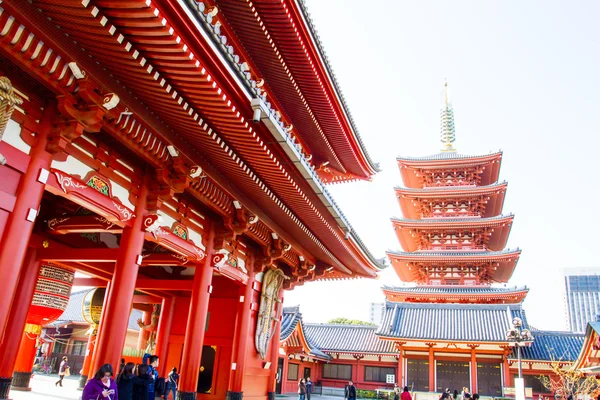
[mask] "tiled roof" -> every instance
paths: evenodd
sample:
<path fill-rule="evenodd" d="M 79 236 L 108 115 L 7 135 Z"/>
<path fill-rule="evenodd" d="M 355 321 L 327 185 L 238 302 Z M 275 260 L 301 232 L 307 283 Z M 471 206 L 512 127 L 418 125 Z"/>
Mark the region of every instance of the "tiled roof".
<path fill-rule="evenodd" d="M 516 249 L 505 249 L 501 251 L 423 251 L 407 252 L 388 250 L 387 254 L 403 257 L 423 257 L 432 258 L 461 257 L 484 258 L 510 254 L 522 251 L 518 248 Z"/>
<path fill-rule="evenodd" d="M 390 220 L 395 221 L 402 223 L 427 224 L 435 224 L 439 223 L 443 224 L 448 223 L 488 223 L 514 217 L 514 214 L 510 213 L 510 214 L 484 218 L 439 218 L 417 219 L 410 219 L 394 217 Z"/>
<path fill-rule="evenodd" d="M 299 306 L 295 306 L 293 307 L 285 307 L 282 313 L 281 332 L 280 341 L 282 342 L 291 337 L 299 322 L 301 325 L 303 333 L 304 332 L 306 341 L 309 347 L 309 355 L 325 359 L 330 359 L 330 356 L 319 349 L 319 346 L 315 345 L 308 336 L 306 332 L 306 327 L 302 320 L 302 314 L 300 313 Z"/>
<path fill-rule="evenodd" d="M 378 327 L 372 326 L 349 325 L 329 324 L 311 324 L 307 323 L 305 326 L 306 337 L 319 348 L 328 353 L 340 352 L 349 353 L 355 352 L 360 353 L 391 354 L 396 354 L 393 343 L 379 339 L 375 334 Z"/>
<path fill-rule="evenodd" d="M 412 292 L 417 293 L 440 294 L 500 294 L 525 291 L 529 290 L 526 286 L 509 288 L 503 287 L 475 287 L 453 286 L 411 286 L 407 287 L 397 286 L 389 286 L 385 285 L 381 289 L 393 292 Z"/>
<path fill-rule="evenodd" d="M 533 331 L 532 333 L 534 340 L 531 347 L 521 347 L 521 356 L 523 360 L 566 361 L 572 361 L 576 360 L 582 347 L 585 335 L 571 332 L 545 331 Z M 508 357 L 515 359 L 517 358 L 516 350 Z"/>
<path fill-rule="evenodd" d="M 82 315 L 83 307 L 83 302 L 86 295 L 91 289 L 72 293 L 66 308 L 62 315 L 51 325 L 60 325 L 73 322 L 87 324 Z M 128 329 L 138 331 L 140 329 L 137 323 L 137 319 L 142 318 L 142 312 L 138 310 L 134 309 L 131 312 L 128 324 Z"/>
<path fill-rule="evenodd" d="M 528 327 L 526 317 L 521 305 L 441 304 L 430 304 L 396 303 L 388 302 L 377 335 L 388 337 L 411 339 L 474 342 L 506 342 L 506 333 L 511 327 L 512 318 L 518 315 L 523 321 L 524 327 Z"/>
<path fill-rule="evenodd" d="M 497 155 L 502 155 L 502 150 L 497 152 L 491 152 L 487 154 L 477 155 L 467 155 L 454 152 L 444 152 L 428 156 L 418 157 L 411 157 L 401 156 L 397 157 L 397 160 L 415 161 L 428 160 L 451 160 L 464 159 L 485 157 Z"/>

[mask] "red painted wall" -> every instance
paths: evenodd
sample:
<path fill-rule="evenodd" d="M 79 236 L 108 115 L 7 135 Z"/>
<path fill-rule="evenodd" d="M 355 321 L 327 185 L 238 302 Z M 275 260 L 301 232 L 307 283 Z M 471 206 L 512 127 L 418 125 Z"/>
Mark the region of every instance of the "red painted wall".
<path fill-rule="evenodd" d="M 355 386 L 359 389 L 366 390 L 372 390 L 385 387 L 386 386 L 385 382 L 371 382 L 365 381 L 365 367 L 368 366 L 397 368 L 397 362 L 360 361 L 358 363 L 354 360 L 332 360 L 330 364 L 339 364 L 352 365 L 352 375 Z M 320 381 L 324 387 L 332 387 L 343 388 L 348 384 L 348 380 L 342 380 L 321 378 Z M 321 369 L 320 376 L 322 376 L 322 364 L 318 365 Z"/>

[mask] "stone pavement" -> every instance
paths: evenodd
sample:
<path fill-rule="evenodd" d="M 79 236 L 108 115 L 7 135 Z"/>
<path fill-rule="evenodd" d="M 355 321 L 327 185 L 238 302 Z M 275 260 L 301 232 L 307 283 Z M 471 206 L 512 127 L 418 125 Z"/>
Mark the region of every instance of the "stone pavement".
<path fill-rule="evenodd" d="M 63 381 L 63 387 L 56 387 L 55 383 L 58 379 L 58 375 L 36 375 L 31 379 L 30 386 L 33 391 L 26 392 L 11 390 L 10 394 L 10 398 L 14 400 L 48 400 L 52 399 L 61 400 L 81 400 L 82 392 L 77 390 L 79 383 L 79 377 L 77 376 L 66 378 Z"/>

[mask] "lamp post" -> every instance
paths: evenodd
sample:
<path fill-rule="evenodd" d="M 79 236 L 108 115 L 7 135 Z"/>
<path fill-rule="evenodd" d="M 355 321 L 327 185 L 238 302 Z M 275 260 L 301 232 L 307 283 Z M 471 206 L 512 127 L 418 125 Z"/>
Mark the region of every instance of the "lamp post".
<path fill-rule="evenodd" d="M 513 328 L 506 332 L 506 337 L 511 346 L 516 346 L 517 350 L 518 372 L 518 381 L 515 382 L 515 394 L 516 400 L 520 400 L 525 399 L 524 386 L 524 382 L 522 376 L 521 347 L 530 346 L 533 341 L 533 337 L 528 329 L 523 329 L 523 322 L 519 317 L 515 317 L 512 321 Z"/>

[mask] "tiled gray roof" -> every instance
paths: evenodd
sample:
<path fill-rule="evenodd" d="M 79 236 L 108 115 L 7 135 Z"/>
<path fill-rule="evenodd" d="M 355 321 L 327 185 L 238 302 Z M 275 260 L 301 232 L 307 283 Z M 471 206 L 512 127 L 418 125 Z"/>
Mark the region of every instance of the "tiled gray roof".
<path fill-rule="evenodd" d="M 501 251 L 423 251 L 407 252 L 388 250 L 388 254 L 399 256 L 408 256 L 415 257 L 413 256 L 434 257 L 439 257 L 441 258 L 461 256 L 461 257 L 466 256 L 476 258 L 492 256 L 496 256 L 505 254 L 509 254 L 522 251 L 518 248 L 514 249 L 505 249 Z"/>
<path fill-rule="evenodd" d="M 543 331 L 534 331 L 532 333 L 534 340 L 531 347 L 521 347 L 521 357 L 525 360 L 539 360 L 550 361 L 555 360 L 568 361 L 572 361 L 576 360 L 582 347 L 585 335 L 571 332 Z M 517 359 L 517 355 L 515 350 L 509 358 Z"/>
<path fill-rule="evenodd" d="M 325 353 L 316 345 L 311 341 L 306 332 L 306 327 L 302 320 L 302 316 L 298 305 L 293 307 L 285 307 L 282 312 L 281 331 L 280 341 L 285 341 L 291 336 L 299 323 L 300 323 L 305 334 L 305 337 L 309 347 L 309 355 L 311 355 L 325 359 L 329 359 L 331 357 Z"/>
<path fill-rule="evenodd" d="M 495 155 L 502 155 L 502 150 L 497 152 L 491 152 L 487 154 L 477 155 L 467 155 L 454 152 L 444 152 L 432 155 L 420 157 L 414 157 L 398 156 L 396 160 L 418 161 L 423 160 L 449 160 L 464 159 L 484 157 Z"/>
<path fill-rule="evenodd" d="M 381 288 L 384 290 L 398 292 L 411 292 L 420 293 L 443 294 L 489 294 L 487 293 L 496 294 L 526 291 L 530 290 L 526 286 L 509 288 L 503 287 L 477 287 L 451 286 L 411 286 L 407 287 L 399 286 L 388 286 L 386 285 Z"/>
<path fill-rule="evenodd" d="M 89 289 L 72 293 L 66 308 L 57 321 L 51 325 L 59 325 L 73 322 L 76 323 L 82 323 L 87 324 L 82 315 L 83 307 L 83 302 L 86 295 L 91 289 Z M 134 309 L 131 312 L 128 324 L 128 329 L 138 331 L 140 329 L 137 323 L 137 319 L 142 318 L 142 312 L 138 310 Z"/>
<path fill-rule="evenodd" d="M 409 339 L 426 339 L 448 341 L 506 342 L 506 333 L 511 327 L 512 318 L 519 316 L 524 322 L 524 327 L 528 327 L 525 314 L 520 305 L 445 304 L 430 304 L 396 303 L 388 302 L 377 334 L 382 336 Z"/>
<path fill-rule="evenodd" d="M 390 341 L 380 340 L 375 333 L 378 327 L 372 326 L 349 325 L 329 324 L 311 324 L 307 323 L 305 326 L 306 337 L 319 348 L 328 353 L 342 352 L 349 353 L 357 352 L 362 353 L 391 354 L 396 354 L 393 345 Z"/>
<path fill-rule="evenodd" d="M 492 217 L 482 218 L 440 218 L 418 219 L 409 219 L 394 217 L 390 219 L 393 221 L 397 221 L 399 222 L 421 224 L 438 223 L 456 222 L 467 223 L 479 222 L 480 223 L 493 222 L 498 220 L 502 220 L 508 218 L 514 217 L 514 214 L 510 213 L 505 215 L 504 214 Z"/>

